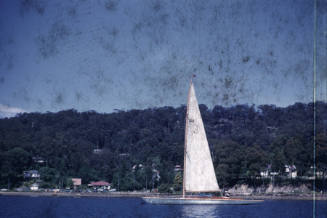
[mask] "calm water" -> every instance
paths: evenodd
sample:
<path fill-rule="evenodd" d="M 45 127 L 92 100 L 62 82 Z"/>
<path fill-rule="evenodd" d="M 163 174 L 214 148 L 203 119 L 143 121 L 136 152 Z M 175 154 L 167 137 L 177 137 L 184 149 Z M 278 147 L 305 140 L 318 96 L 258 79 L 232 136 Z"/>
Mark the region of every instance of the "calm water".
<path fill-rule="evenodd" d="M 295 217 L 312 217 L 312 211 L 313 205 L 312 201 L 303 201 L 277 200 L 269 201 L 256 205 L 193 205 L 156 205 L 144 204 L 140 198 L 104 198 L 86 197 L 82 198 L 60 197 L 24 197 L 0 196 L 0 217 L 4 217 L 8 218 L 15 217 L 247 217 L 251 218 L 258 217 Z M 316 217 L 327 217 L 327 201 L 317 201 Z"/>

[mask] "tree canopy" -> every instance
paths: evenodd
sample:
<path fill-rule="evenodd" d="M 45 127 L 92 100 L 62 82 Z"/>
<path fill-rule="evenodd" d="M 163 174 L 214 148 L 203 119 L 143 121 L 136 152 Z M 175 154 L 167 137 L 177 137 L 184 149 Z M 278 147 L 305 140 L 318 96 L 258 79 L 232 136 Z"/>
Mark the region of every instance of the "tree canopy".
<path fill-rule="evenodd" d="M 167 183 L 179 189 L 181 177 L 174 172 L 175 165 L 183 165 L 185 113 L 187 107 L 181 106 L 176 108 L 170 107 L 153 108 L 142 110 L 119 111 L 108 114 L 98 113 L 94 111 L 80 112 L 73 109 L 52 113 L 24 113 L 12 118 L 0 119 L 0 166 L 1 170 L 0 187 L 7 187 L 8 183 L 14 187 L 23 183 L 23 170 L 38 169 L 41 173 L 41 179 L 53 186 L 62 186 L 69 177 L 81 177 L 84 184 L 96 180 L 106 180 L 113 183 L 115 187 L 121 190 L 129 190 L 156 187 L 167 188 Z M 258 106 L 240 105 L 229 107 L 216 106 L 210 110 L 204 105 L 200 105 L 201 112 L 209 143 L 219 184 L 225 186 L 230 186 L 240 179 L 257 177 L 269 165 L 276 171 L 282 172 L 285 164 L 295 164 L 299 175 L 303 175 L 308 172 L 313 164 L 313 104 L 297 103 L 284 108 L 273 105 L 262 105 Z M 317 170 L 327 171 L 327 103 L 317 102 L 316 107 L 317 112 L 316 127 L 316 152 Z M 41 157 L 46 161 L 41 164 L 34 161 L 32 157 Z M 160 178 L 154 178 L 154 169 L 159 171 Z M 100 149 L 96 153 L 94 149 Z"/>

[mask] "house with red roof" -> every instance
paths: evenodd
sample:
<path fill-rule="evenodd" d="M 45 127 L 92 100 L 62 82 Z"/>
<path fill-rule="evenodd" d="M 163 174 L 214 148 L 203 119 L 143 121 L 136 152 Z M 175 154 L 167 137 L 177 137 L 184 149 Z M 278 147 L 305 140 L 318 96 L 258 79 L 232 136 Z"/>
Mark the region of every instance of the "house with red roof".
<path fill-rule="evenodd" d="M 92 189 L 101 190 L 99 191 L 104 190 L 110 190 L 111 186 L 111 184 L 105 181 L 99 181 L 95 182 L 91 182 L 89 185 L 88 183 L 88 186 L 94 188 Z"/>

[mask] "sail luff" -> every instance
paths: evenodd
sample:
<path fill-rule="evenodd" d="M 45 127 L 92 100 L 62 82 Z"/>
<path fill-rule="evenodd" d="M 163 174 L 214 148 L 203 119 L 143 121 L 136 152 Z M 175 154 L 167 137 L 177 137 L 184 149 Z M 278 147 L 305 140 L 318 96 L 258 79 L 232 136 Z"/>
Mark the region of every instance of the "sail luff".
<path fill-rule="evenodd" d="M 188 123 L 187 121 L 188 117 L 189 103 L 191 87 L 192 85 L 192 77 L 190 83 L 190 84 L 188 92 L 187 105 L 186 109 L 185 124 L 185 128 L 184 145 L 184 159 L 183 180 L 183 198 L 185 197 L 185 193 L 186 175 L 185 176 L 186 169 L 185 171 L 186 165 L 186 159 L 187 143 L 187 139 Z"/>
<path fill-rule="evenodd" d="M 188 97 L 188 101 L 186 118 L 185 133 L 184 162 L 183 193 L 185 196 L 185 192 L 215 192 L 219 191 L 219 187 L 217 182 L 211 157 L 208 143 L 203 123 L 195 93 L 193 84 L 191 81 Z"/>

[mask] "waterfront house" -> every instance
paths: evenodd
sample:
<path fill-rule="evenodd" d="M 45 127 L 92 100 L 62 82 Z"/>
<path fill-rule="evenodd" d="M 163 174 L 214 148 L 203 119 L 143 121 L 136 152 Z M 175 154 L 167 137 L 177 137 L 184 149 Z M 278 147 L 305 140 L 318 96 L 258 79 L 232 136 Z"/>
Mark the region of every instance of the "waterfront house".
<path fill-rule="evenodd" d="M 271 168 L 271 164 L 267 165 L 267 166 L 264 170 L 260 171 L 260 174 L 261 178 L 268 178 L 270 176 Z"/>
<path fill-rule="evenodd" d="M 323 171 L 316 171 L 316 178 L 324 178 L 322 179 L 327 178 L 327 176 L 325 172 Z"/>
<path fill-rule="evenodd" d="M 80 178 L 72 178 L 72 182 L 73 182 L 74 189 L 77 189 L 77 187 L 81 186 L 82 182 L 82 179 Z"/>
<path fill-rule="evenodd" d="M 91 182 L 89 185 L 88 183 L 88 186 L 94 188 L 92 189 L 101 190 L 110 190 L 111 186 L 111 184 L 105 181 L 99 181 L 95 182 Z"/>
<path fill-rule="evenodd" d="M 39 187 L 39 184 L 37 183 L 33 183 L 32 185 L 31 183 L 30 190 L 33 191 L 38 191 Z"/>
<path fill-rule="evenodd" d="M 263 178 L 268 178 L 269 174 L 268 170 L 265 170 L 260 172 L 260 176 Z"/>
<path fill-rule="evenodd" d="M 285 168 L 285 172 L 287 176 L 287 177 L 291 178 L 295 178 L 297 177 L 297 173 L 296 166 L 294 165 L 286 165 L 284 166 Z"/>

